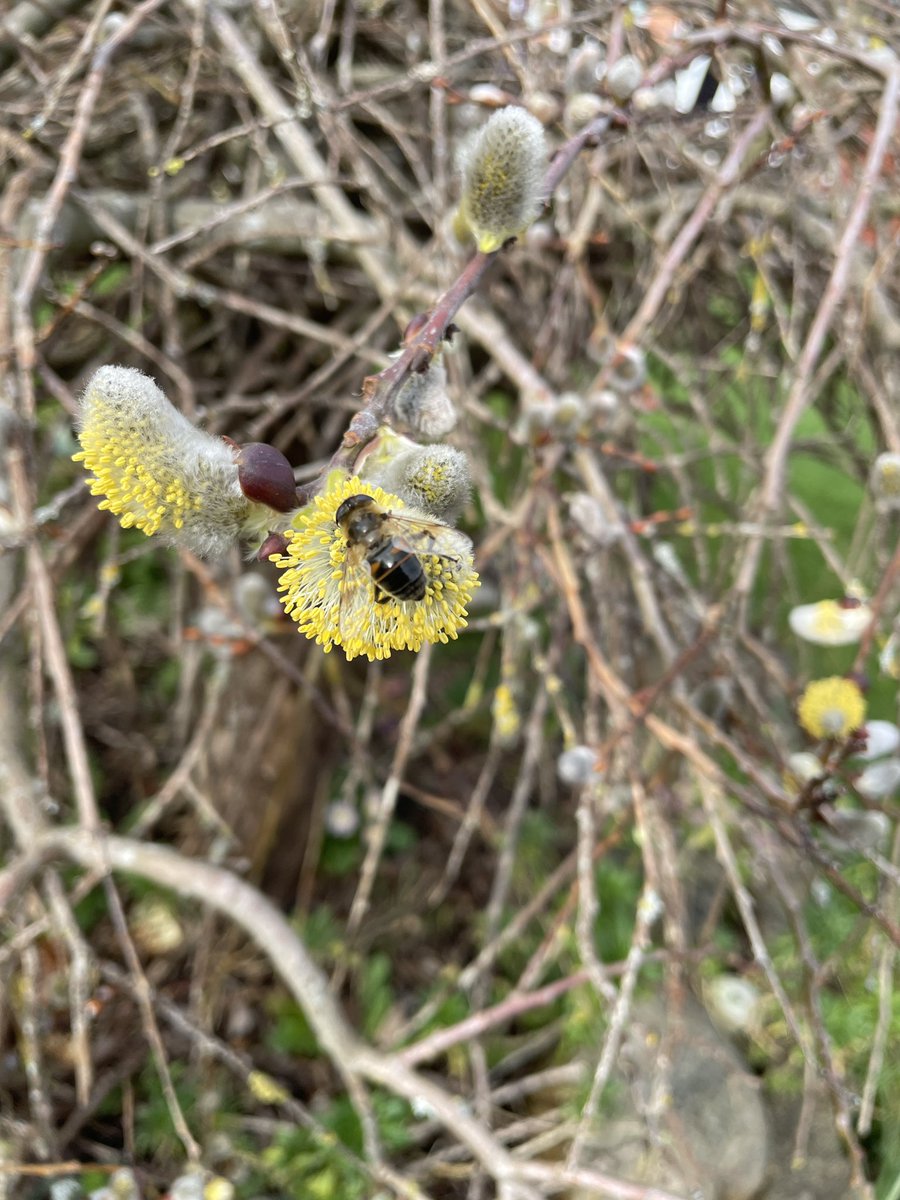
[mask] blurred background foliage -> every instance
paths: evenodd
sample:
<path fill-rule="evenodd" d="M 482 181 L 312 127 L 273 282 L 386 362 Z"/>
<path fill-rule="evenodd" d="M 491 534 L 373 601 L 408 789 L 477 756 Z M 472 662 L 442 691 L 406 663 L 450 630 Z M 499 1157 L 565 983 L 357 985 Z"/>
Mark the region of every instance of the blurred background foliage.
<path fill-rule="evenodd" d="M 896 988 L 898 795 L 860 796 L 852 744 L 814 742 L 796 721 L 796 700 L 810 680 L 855 672 L 872 718 L 898 721 L 898 509 L 871 487 L 876 456 L 900 453 L 897 128 L 879 156 L 859 239 L 839 249 L 886 112 L 900 35 L 892 5 L 603 4 L 579 12 L 560 0 L 371 0 L 150 6 L 106 66 L 32 301 L 23 314 L 17 289 L 83 112 L 94 47 L 118 33 L 137 7 L 90 1 L 12 6 L 0 22 L 0 304 L 5 456 L 24 445 L 27 469 L 3 485 L 2 684 L 12 719 L 4 753 L 24 760 L 48 821 L 76 820 L 63 718 L 21 551 L 36 543 L 47 565 L 100 811 L 106 826 L 236 870 L 288 913 L 359 1033 L 389 1052 L 482 1015 L 485 1022 L 423 1066 L 520 1156 L 559 1164 L 559 1180 L 543 1194 L 747 1198 L 900 1197 L 900 1001 Z M 117 882 L 179 1104 L 199 1150 L 190 1170 L 106 892 L 70 869 L 60 873 L 78 928 L 65 935 L 41 883 L 5 907 L 0 955 L 0 1188 L 9 1196 L 146 1195 L 344 1199 L 392 1194 L 481 1198 L 493 1185 L 428 1111 L 377 1090 L 369 1098 L 383 1152 L 410 1191 L 374 1173 L 346 1087 L 260 949 L 221 917 L 129 876 Z M 452 283 L 469 254 L 450 235 L 456 147 L 498 106 L 522 103 L 543 122 L 554 150 L 606 106 L 621 113 L 599 145 L 586 148 L 529 234 L 501 254 L 443 353 L 460 422 L 450 440 L 470 455 L 475 487 L 461 524 L 474 540 L 482 584 L 459 642 L 373 664 L 324 655 L 279 614 L 272 570 L 240 556 L 209 564 L 119 528 L 97 509 L 71 459 L 77 394 L 100 364 L 139 365 L 189 417 L 216 434 L 280 446 L 304 483 L 318 476 L 359 405 L 363 378 L 386 365 L 407 321 Z M 849 595 L 873 604 L 873 627 L 860 643 L 827 647 L 800 640 L 787 625 L 793 607 Z M 72 1036 L 76 1005 L 89 1012 L 90 1097 L 75 1096 Z M 802 356 L 836 271 L 848 282 L 811 362 Z M 715 99 L 686 98 L 681 72 L 707 53 Z M 563 1176 L 574 1143 L 579 1165 L 632 1183 L 620 1193 Z M 774 507 L 761 504 L 778 437 L 789 445 Z M 817 754 L 824 786 L 791 775 L 796 752 Z M 628 55 L 639 83 L 626 94 L 609 69 Z M 85 954 L 87 992 L 72 988 L 73 945 Z M 809 402 L 794 424 L 789 401 L 800 377 Z M 30 326 L 35 360 L 22 361 L 21 321 Z M 14 1164 L 79 1164 L 30 1176 Z M 2 830 L 4 858 L 17 854 L 12 823 Z M 709 199 L 691 238 L 677 240 Z"/>

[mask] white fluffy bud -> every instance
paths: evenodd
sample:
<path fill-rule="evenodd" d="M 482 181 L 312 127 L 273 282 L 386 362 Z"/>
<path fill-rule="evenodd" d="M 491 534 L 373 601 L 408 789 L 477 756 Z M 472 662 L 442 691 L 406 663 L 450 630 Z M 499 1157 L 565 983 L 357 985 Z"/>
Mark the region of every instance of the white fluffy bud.
<path fill-rule="evenodd" d="M 440 361 L 433 361 L 426 371 L 419 373 L 412 373 L 404 383 L 394 402 L 395 415 L 414 432 L 428 438 L 440 438 L 450 432 L 456 425 L 457 414 L 446 388 L 447 378 L 446 369 Z"/>
<path fill-rule="evenodd" d="M 798 606 L 789 611 L 788 622 L 791 629 L 798 637 L 813 644 L 832 646 L 852 645 L 858 642 L 872 621 L 872 609 L 865 604 L 847 605 L 835 600 L 824 600 L 816 603 Z"/>
<path fill-rule="evenodd" d="M 571 132 L 576 132 L 596 118 L 606 107 L 602 98 L 593 92 L 581 92 L 573 95 L 567 100 L 563 118 L 566 129 Z"/>
<path fill-rule="evenodd" d="M 614 544 L 622 537 L 622 527 L 611 523 L 599 502 L 586 492 L 577 492 L 566 497 L 572 519 L 579 532 L 586 542 L 605 548 Z"/>
<path fill-rule="evenodd" d="M 759 1025 L 761 998 L 759 990 L 749 981 L 733 974 L 718 976 L 710 980 L 704 987 L 703 992 L 710 1014 L 718 1024 L 728 1032 L 741 1033 L 751 1032 Z"/>
<path fill-rule="evenodd" d="M 895 723 L 877 719 L 867 720 L 861 731 L 865 736 L 865 748 L 858 753 L 857 757 L 866 760 L 874 760 L 894 753 L 900 746 L 900 729 Z"/>
<path fill-rule="evenodd" d="M 583 786 L 596 777 L 597 751 L 586 745 L 577 745 L 561 752 L 557 760 L 557 774 L 561 782 L 571 786 Z"/>
<path fill-rule="evenodd" d="M 623 55 L 609 68 L 606 78 L 606 85 L 611 95 L 622 104 L 629 99 L 640 86 L 643 78 L 643 68 L 639 60 L 634 55 Z"/>
<path fill-rule="evenodd" d="M 860 795 L 871 801 L 883 800 L 900 791 L 900 758 L 885 758 L 873 763 L 865 769 L 857 779 L 855 785 Z"/>
<path fill-rule="evenodd" d="M 831 813 L 829 820 L 833 832 L 823 832 L 823 840 L 836 851 L 846 850 L 849 844 L 860 849 L 883 852 L 889 840 L 891 827 L 891 822 L 887 814 L 877 811 L 864 811 L 840 809 Z"/>
<path fill-rule="evenodd" d="M 346 799 L 335 799 L 327 806 L 325 814 L 325 828 L 332 837 L 343 840 L 353 837 L 359 829 L 360 819 L 357 807 L 350 801 Z"/>
<path fill-rule="evenodd" d="M 520 235 L 538 215 L 541 202 L 541 187 L 547 159 L 545 135 L 541 123 L 523 108 L 508 107 L 494 113 L 465 151 L 463 164 L 463 188 L 457 223 L 472 234 L 480 251 L 488 253 L 498 250 L 508 239 Z"/>
<path fill-rule="evenodd" d="M 439 444 L 430 446 L 414 445 L 385 462 L 378 463 L 377 480 L 379 485 L 399 496 L 411 506 L 422 509 L 444 521 L 452 522 L 463 508 L 470 495 L 471 483 L 467 458 L 463 452 L 447 445 Z"/>
<path fill-rule="evenodd" d="M 900 508 L 900 454 L 887 452 L 878 456 L 873 465 L 871 477 L 871 487 L 877 502 L 885 508 L 890 509 Z"/>
<path fill-rule="evenodd" d="M 620 394 L 628 394 L 642 387 L 646 380 L 647 373 L 645 356 L 642 350 L 636 346 L 627 346 L 619 349 L 613 358 L 609 371 L 609 386 Z"/>

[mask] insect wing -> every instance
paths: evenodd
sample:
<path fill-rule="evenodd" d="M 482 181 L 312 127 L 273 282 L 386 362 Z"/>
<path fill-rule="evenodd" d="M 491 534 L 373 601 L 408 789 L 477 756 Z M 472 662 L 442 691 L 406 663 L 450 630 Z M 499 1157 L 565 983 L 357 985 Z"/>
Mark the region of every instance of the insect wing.
<path fill-rule="evenodd" d="M 354 640 L 367 641 L 373 618 L 373 610 L 375 603 L 375 590 L 371 571 L 363 546 L 350 546 L 346 555 L 339 587 L 340 595 L 339 625 L 342 643 L 346 646 L 352 644 Z"/>
<path fill-rule="evenodd" d="M 471 554 L 472 544 L 469 538 L 457 530 L 438 522 L 430 522 L 415 518 L 408 518 L 398 514 L 392 514 L 388 526 L 396 542 L 418 555 L 430 555 L 461 563 Z"/>

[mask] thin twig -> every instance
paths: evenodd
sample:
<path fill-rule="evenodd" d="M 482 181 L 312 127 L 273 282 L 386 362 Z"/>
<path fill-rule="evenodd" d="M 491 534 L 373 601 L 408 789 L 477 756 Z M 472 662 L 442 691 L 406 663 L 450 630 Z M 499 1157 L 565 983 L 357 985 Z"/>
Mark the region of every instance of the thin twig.
<path fill-rule="evenodd" d="M 813 398 L 810 385 L 813 370 L 822 350 L 836 311 L 850 284 L 852 266 L 862 230 L 872 202 L 877 181 L 892 139 L 896 133 L 898 102 L 900 98 L 900 64 L 887 73 L 878 120 L 855 197 L 835 251 L 834 264 L 821 300 L 802 347 L 788 395 L 771 445 L 766 455 L 765 472 L 757 499 L 755 519 L 764 521 L 775 511 L 781 500 L 787 458 L 798 422 Z M 734 592 L 743 605 L 746 601 L 756 576 L 764 539 L 760 534 L 748 539 L 737 571 Z"/>

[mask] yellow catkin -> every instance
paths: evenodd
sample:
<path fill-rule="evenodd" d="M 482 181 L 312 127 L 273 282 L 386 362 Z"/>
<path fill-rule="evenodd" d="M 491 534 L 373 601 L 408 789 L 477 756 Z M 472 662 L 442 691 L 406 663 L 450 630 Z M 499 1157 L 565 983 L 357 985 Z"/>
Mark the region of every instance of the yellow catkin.
<path fill-rule="evenodd" d="M 866 703 L 859 686 L 851 680 L 838 676 L 834 676 L 811 682 L 804 691 L 798 703 L 798 719 L 802 728 L 814 738 L 844 738 L 864 724 L 866 712 Z"/>
<path fill-rule="evenodd" d="M 470 543 L 463 534 L 404 504 L 401 499 L 359 478 L 343 476 L 330 481 L 327 489 L 298 514 L 287 534 L 287 552 L 273 561 L 282 571 L 279 583 L 286 612 L 296 621 L 301 632 L 328 651 L 338 645 L 349 659 L 365 655 L 370 661 L 388 658 L 394 650 L 420 650 L 424 644 L 453 640 L 466 623 L 466 607 L 479 581 L 473 566 Z M 378 506 L 411 523 L 407 536 L 426 573 L 426 591 L 423 600 L 399 600 L 388 596 L 377 602 L 370 567 L 362 555 L 349 555 L 345 535 L 334 519 L 342 500 L 357 494 L 368 494 Z M 419 528 L 435 531 L 415 540 Z"/>
<path fill-rule="evenodd" d="M 196 428 L 174 408 L 152 379 L 137 370 L 109 365 L 98 370 L 88 384 L 81 401 L 79 427 L 80 451 L 72 457 L 91 473 L 88 483 L 92 494 L 101 498 L 99 507 L 116 515 L 124 528 L 136 528 L 147 536 L 158 535 L 204 556 L 224 553 L 241 535 L 259 507 L 250 503 L 240 489 L 233 449 L 223 441 Z"/>

